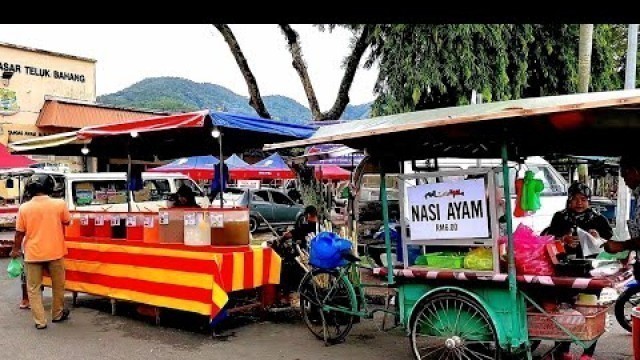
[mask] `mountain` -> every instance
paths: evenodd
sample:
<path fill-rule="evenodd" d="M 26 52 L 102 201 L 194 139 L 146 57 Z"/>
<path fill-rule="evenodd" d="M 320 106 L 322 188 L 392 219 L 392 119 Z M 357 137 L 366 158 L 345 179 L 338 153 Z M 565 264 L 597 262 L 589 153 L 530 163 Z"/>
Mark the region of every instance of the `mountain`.
<path fill-rule="evenodd" d="M 186 79 L 173 77 L 158 77 L 145 79 L 127 88 L 115 93 L 99 96 L 97 100 L 100 103 L 126 107 L 171 111 L 191 111 L 205 109 L 223 109 L 228 112 L 255 116 L 257 112 L 248 104 L 248 98 L 237 94 L 220 85 L 205 83 L 197 83 Z M 276 95 L 262 97 L 265 104 L 273 119 L 296 123 L 305 123 L 311 120 L 310 110 L 293 99 L 283 96 Z M 341 119 L 352 120 L 366 118 L 370 111 L 371 103 L 353 106 L 348 105 Z"/>

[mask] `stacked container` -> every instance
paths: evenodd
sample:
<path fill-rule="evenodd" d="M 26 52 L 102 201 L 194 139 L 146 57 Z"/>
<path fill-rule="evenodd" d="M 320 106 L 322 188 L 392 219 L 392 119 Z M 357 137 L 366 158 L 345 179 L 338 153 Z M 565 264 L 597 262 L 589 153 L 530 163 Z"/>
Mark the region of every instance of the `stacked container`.
<path fill-rule="evenodd" d="M 144 215 L 144 220 L 143 241 L 146 243 L 159 243 L 159 226 L 158 222 L 159 220 L 157 214 L 148 213 Z"/>
<path fill-rule="evenodd" d="M 79 217 L 80 223 L 80 237 L 90 238 L 94 238 L 95 226 L 94 219 L 95 215 L 91 213 L 80 213 Z"/>
<path fill-rule="evenodd" d="M 96 213 L 94 217 L 94 237 L 102 239 L 109 239 L 112 237 L 111 216 L 107 214 L 101 213 Z"/>
<path fill-rule="evenodd" d="M 140 214 L 133 213 L 126 216 L 126 228 L 127 226 L 126 235 L 126 239 L 129 241 L 143 241 L 144 229 L 144 216 Z"/>
<path fill-rule="evenodd" d="M 71 238 L 80 237 L 81 235 L 80 214 L 75 212 L 71 214 L 71 222 L 66 226 L 65 231 L 65 236 Z"/>
<path fill-rule="evenodd" d="M 111 229 L 112 235 L 111 233 L 111 238 L 115 240 L 125 240 L 127 237 L 127 233 L 126 222 L 127 218 L 125 213 L 112 213 L 110 217 Z"/>
<path fill-rule="evenodd" d="M 190 246 L 211 246 L 211 227 L 209 222 L 209 218 L 206 211 L 193 211 L 185 210 L 184 215 L 184 244 Z"/>
<path fill-rule="evenodd" d="M 160 209 L 159 214 L 158 228 L 159 228 L 158 237 L 159 243 L 163 243 L 184 244 L 184 209 Z"/>
<path fill-rule="evenodd" d="M 209 222 L 211 226 L 211 245 L 247 245 L 250 243 L 249 228 L 249 210 L 246 208 L 235 208 L 231 209 L 212 209 L 208 211 Z"/>

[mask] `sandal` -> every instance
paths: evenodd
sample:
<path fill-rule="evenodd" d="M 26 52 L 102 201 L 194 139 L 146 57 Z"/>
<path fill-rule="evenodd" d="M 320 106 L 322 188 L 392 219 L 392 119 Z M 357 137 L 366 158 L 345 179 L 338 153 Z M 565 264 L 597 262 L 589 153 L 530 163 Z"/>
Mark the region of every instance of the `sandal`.
<path fill-rule="evenodd" d="M 45 325 L 43 325 L 35 324 L 36 329 L 41 330 L 46 329 L 47 327 L 46 323 Z"/>
<path fill-rule="evenodd" d="M 63 309 L 61 317 L 57 319 L 52 319 L 52 322 L 56 323 L 58 322 L 62 322 L 68 319 L 70 314 L 70 310 L 68 309 Z"/>
<path fill-rule="evenodd" d="M 19 308 L 22 309 L 30 309 L 30 304 L 27 302 L 22 302 L 19 304 Z"/>

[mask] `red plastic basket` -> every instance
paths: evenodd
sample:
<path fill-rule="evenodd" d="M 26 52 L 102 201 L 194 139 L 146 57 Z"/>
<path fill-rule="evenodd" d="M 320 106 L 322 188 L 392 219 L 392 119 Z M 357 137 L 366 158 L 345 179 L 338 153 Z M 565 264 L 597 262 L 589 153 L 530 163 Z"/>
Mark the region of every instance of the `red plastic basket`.
<path fill-rule="evenodd" d="M 545 314 L 538 312 L 527 312 L 528 322 L 529 337 L 539 339 L 562 340 L 570 340 L 573 338 L 554 323 L 549 316 L 553 318 L 572 333 L 578 340 L 587 341 L 595 340 L 605 332 L 607 310 L 609 306 L 591 306 L 581 305 L 574 308 L 581 314 L 574 314 L 552 313 Z"/>

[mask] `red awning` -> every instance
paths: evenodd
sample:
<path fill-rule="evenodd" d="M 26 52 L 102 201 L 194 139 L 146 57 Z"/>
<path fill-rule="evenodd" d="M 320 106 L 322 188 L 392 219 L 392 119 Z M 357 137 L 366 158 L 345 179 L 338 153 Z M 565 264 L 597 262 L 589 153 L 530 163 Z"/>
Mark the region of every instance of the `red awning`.
<path fill-rule="evenodd" d="M 136 120 L 122 123 L 82 128 L 78 133 L 81 138 L 86 139 L 102 136 L 108 136 L 129 134 L 134 131 L 140 133 L 168 130 L 177 129 L 200 128 L 204 127 L 205 117 L 210 113 L 207 110 L 167 116 L 160 116 L 152 117 L 140 120 Z"/>
<path fill-rule="evenodd" d="M 31 165 L 37 163 L 34 161 L 25 156 L 19 155 L 14 155 L 10 154 L 6 147 L 6 146 L 0 144 L 0 168 L 4 169 L 8 168 L 27 167 Z"/>
<path fill-rule="evenodd" d="M 315 166 L 315 172 L 316 178 L 320 179 L 335 180 L 349 180 L 351 176 L 350 172 L 338 166 L 325 165 L 323 166 Z"/>

